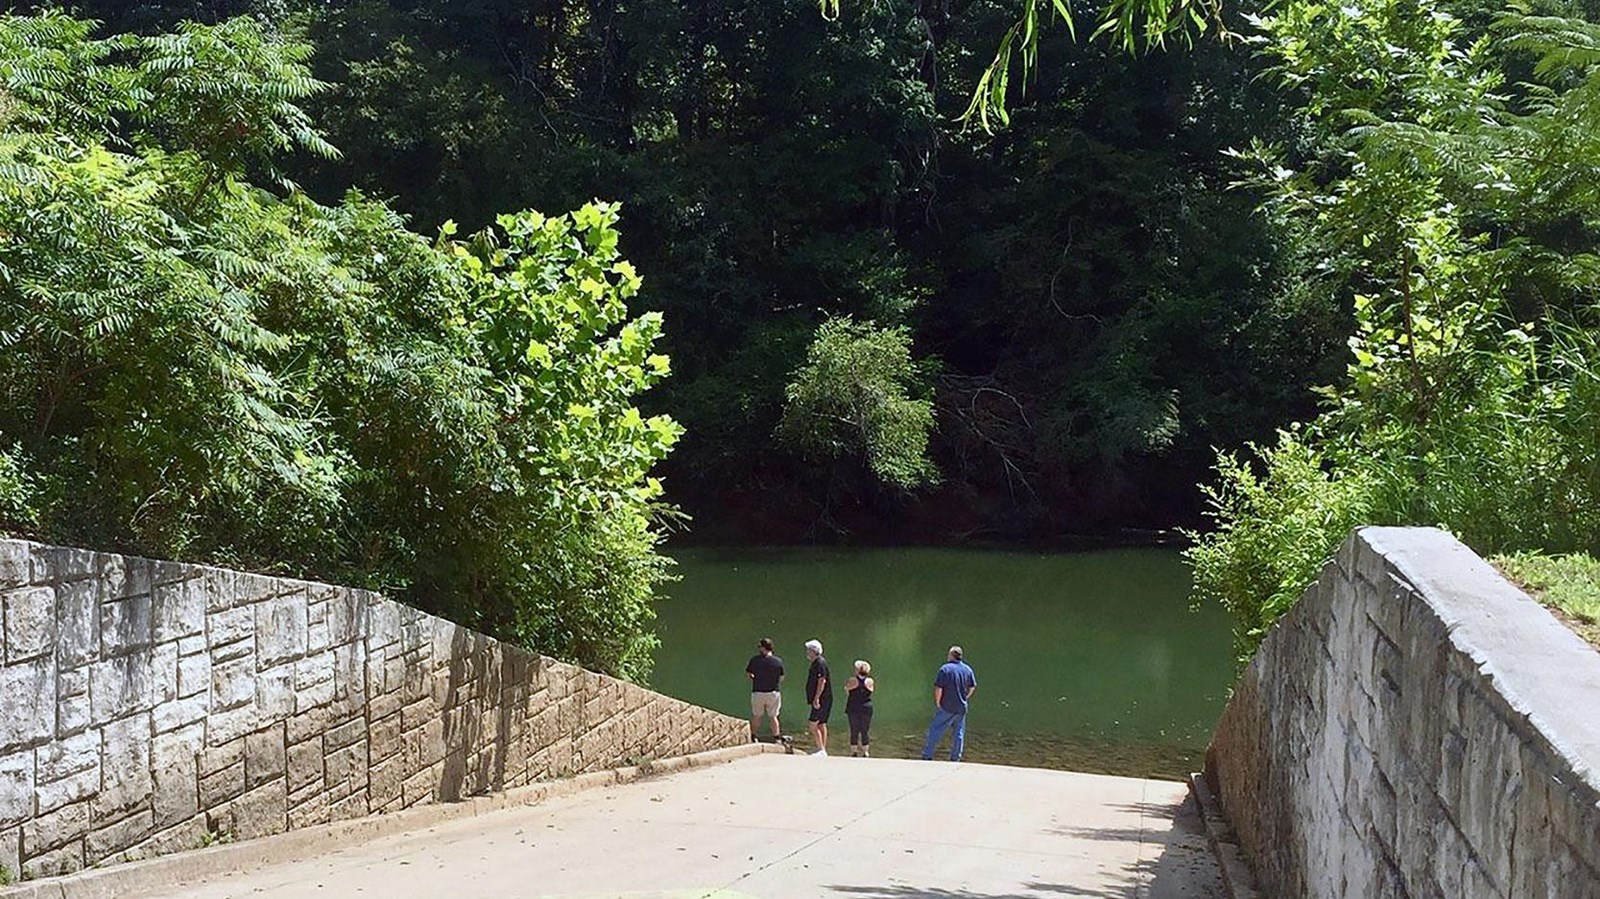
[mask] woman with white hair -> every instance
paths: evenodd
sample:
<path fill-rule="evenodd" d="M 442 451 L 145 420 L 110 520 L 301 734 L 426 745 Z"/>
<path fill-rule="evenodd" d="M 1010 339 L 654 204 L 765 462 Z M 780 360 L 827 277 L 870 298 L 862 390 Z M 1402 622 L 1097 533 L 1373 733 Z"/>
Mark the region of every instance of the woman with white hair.
<path fill-rule="evenodd" d="M 871 664 L 864 660 L 854 662 L 855 674 L 846 684 L 847 692 L 846 714 L 849 721 L 851 756 L 870 757 L 870 740 L 869 733 L 873 712 L 873 694 L 875 690 L 875 682 L 871 675 Z"/>

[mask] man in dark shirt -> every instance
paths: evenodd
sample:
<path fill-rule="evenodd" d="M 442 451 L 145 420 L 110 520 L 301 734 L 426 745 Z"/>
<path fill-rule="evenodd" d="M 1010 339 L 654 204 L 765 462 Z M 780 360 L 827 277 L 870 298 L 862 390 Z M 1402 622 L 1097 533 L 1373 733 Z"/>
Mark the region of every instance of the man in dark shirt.
<path fill-rule="evenodd" d="M 762 638 L 757 643 L 758 653 L 749 660 L 746 670 L 747 675 L 751 682 L 751 709 L 750 724 L 752 741 L 757 741 L 759 726 L 763 717 L 770 721 L 773 741 L 782 740 L 779 718 L 781 707 L 780 684 L 785 672 L 782 659 L 774 654 L 773 641 L 769 638 Z"/>
<path fill-rule="evenodd" d="M 931 759 L 946 730 L 953 728 L 950 761 L 961 761 L 964 745 L 965 719 L 970 698 L 977 686 L 974 672 L 963 660 L 963 649 L 959 646 L 952 646 L 948 652 L 947 662 L 939 669 L 934 682 L 935 715 L 928 731 L 922 755 L 925 760 Z"/>
<path fill-rule="evenodd" d="M 827 662 L 822 653 L 822 644 L 816 638 L 806 642 L 805 649 L 811 663 L 807 678 L 806 695 L 811 707 L 809 720 L 814 743 L 817 748 L 815 755 L 826 755 L 827 739 L 827 724 L 831 714 L 832 696 L 831 678 Z"/>

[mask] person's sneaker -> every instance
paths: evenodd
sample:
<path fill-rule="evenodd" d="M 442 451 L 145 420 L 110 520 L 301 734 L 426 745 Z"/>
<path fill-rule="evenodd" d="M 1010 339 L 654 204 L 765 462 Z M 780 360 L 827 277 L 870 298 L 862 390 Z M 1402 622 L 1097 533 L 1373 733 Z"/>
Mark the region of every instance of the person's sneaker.
<path fill-rule="evenodd" d="M 827 756 L 827 752 L 826 749 L 820 749 L 812 753 L 813 756 Z"/>

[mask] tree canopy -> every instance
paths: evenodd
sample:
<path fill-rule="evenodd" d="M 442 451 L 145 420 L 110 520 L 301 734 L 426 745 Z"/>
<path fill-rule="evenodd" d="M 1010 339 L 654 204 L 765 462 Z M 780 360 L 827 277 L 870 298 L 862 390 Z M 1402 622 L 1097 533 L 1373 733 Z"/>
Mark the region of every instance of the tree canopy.
<path fill-rule="evenodd" d="M 897 0 L 798 6 L 773 0 L 169 0 L 134 5 L 83 0 L 103 29 L 54 13 L 6 19 L 0 35 L 0 266 L 8 383 L 0 416 L 0 507 L 12 528 L 223 558 L 302 560 L 305 570 L 367 578 L 476 624 L 631 674 L 644 671 L 661 530 L 689 514 L 699 539 L 1025 539 L 1191 525 L 1198 593 L 1235 611 L 1243 652 L 1297 595 L 1338 536 L 1358 522 L 1444 523 L 1483 551 L 1600 549 L 1600 462 L 1595 454 L 1597 34 L 1581 1 L 1508 11 L 1465 0 L 1368 0 L 1227 6 L 1207 0 L 1117 0 L 1097 8 L 1042 0 Z M 1041 40 L 1052 21 L 1080 40 Z"/>

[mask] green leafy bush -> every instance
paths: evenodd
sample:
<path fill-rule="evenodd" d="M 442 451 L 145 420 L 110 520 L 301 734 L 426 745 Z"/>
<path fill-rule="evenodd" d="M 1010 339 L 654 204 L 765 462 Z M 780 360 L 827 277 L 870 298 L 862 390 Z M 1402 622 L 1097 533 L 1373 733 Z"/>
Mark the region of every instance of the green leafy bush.
<path fill-rule="evenodd" d="M 829 460 L 849 455 L 859 456 L 881 482 L 903 489 L 929 484 L 938 474 L 927 454 L 928 436 L 934 422 L 931 400 L 914 395 L 922 388 L 908 330 L 903 327 L 883 327 L 845 317 L 827 320 L 817 330 L 803 365 L 795 372 L 785 392 L 786 402 L 778 434 L 780 441 L 806 457 Z"/>
<path fill-rule="evenodd" d="M 641 416 L 631 399 L 669 373 L 668 360 L 655 352 L 660 317 L 628 315 L 641 279 L 618 254 L 617 207 L 596 202 L 563 217 L 520 212 L 467 239 L 418 237 L 386 206 L 355 193 L 328 207 L 269 177 L 275 155 L 293 146 L 331 154 L 297 104 L 322 88 L 305 70 L 306 51 L 245 18 L 153 37 L 92 40 L 89 24 L 55 14 L 0 19 L 0 526 L 48 540 L 283 571 L 387 589 L 423 607 L 539 650 L 634 678 L 648 673 L 653 590 L 669 572 L 656 547 L 661 486 L 647 475 L 679 436 L 670 418 Z"/>
<path fill-rule="evenodd" d="M 1304 436 L 1258 456 L 1267 473 L 1259 480 L 1231 456 L 1223 455 L 1210 499 L 1219 526 L 1192 550 L 1199 596 L 1219 600 L 1235 614 L 1241 653 L 1247 656 L 1276 617 L 1285 611 L 1347 529 L 1357 523 L 1442 525 L 1482 553 L 1600 550 L 1600 444 L 1596 444 L 1600 362 L 1593 299 L 1600 287 L 1600 171 L 1592 165 L 1600 123 L 1600 52 L 1600 27 L 1576 20 L 1512 17 L 1476 34 L 1442 8 L 1401 0 L 1365 0 L 1340 6 L 1291 1 L 1258 20 L 1260 45 L 1286 86 L 1300 94 L 1309 156 L 1257 147 L 1273 216 L 1327 254 L 1322 268 L 1352 312 L 1351 360 L 1344 381 L 1323 391 L 1324 412 Z M 1514 79 L 1532 68 L 1534 83 Z"/>
<path fill-rule="evenodd" d="M 1230 612 L 1235 624 L 1235 646 L 1240 662 L 1246 662 L 1272 623 L 1292 606 L 1315 579 L 1322 563 L 1352 528 L 1373 522 L 1373 482 L 1360 470 L 1329 473 L 1324 456 L 1295 433 L 1281 432 L 1276 446 L 1249 448 L 1263 470 L 1258 474 L 1249 462 L 1230 452 L 1219 455 L 1216 483 L 1205 488 L 1215 526 L 1186 553 L 1194 570 L 1196 602 L 1218 602 Z"/>

